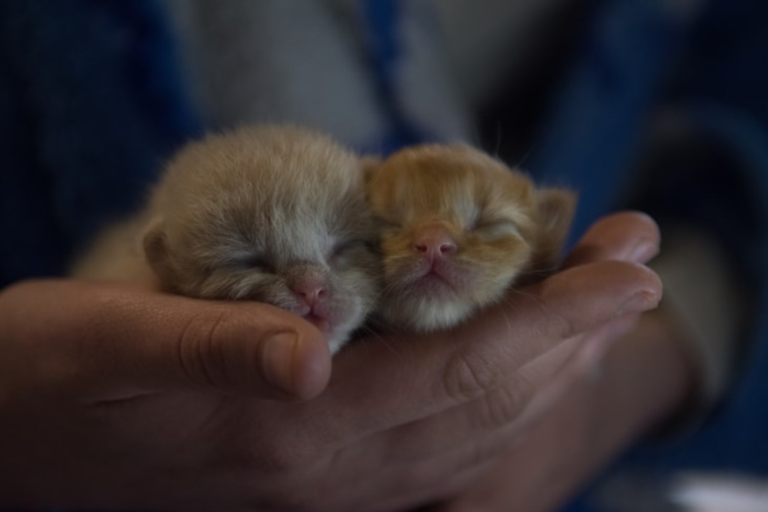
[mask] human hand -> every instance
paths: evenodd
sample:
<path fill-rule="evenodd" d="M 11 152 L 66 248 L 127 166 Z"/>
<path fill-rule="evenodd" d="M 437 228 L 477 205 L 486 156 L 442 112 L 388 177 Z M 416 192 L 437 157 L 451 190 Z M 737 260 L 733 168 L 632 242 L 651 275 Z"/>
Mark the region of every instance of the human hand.
<path fill-rule="evenodd" d="M 613 345 L 602 343 L 582 346 L 565 366 L 537 396 L 510 436 L 508 446 L 499 452 L 498 463 L 473 485 L 431 510 L 443 512 L 486 512 L 516 510 L 539 512 L 558 510 L 583 482 L 596 473 L 614 456 L 645 431 L 674 412 L 692 389 L 692 367 L 688 364 L 675 330 L 661 309 L 643 315 L 639 322 Z M 608 217 L 597 223 L 584 238 L 565 263 L 566 267 L 579 264 L 586 260 L 598 261 L 616 259 L 644 263 L 654 255 L 659 243 L 658 229 L 653 221 L 642 214 L 624 213 Z"/>
<path fill-rule="evenodd" d="M 316 328 L 296 316 L 268 305 L 253 303 L 215 303 L 162 294 L 140 288 L 60 280 L 24 282 L 0 292 L 0 454 L 0 509 L 9 504 L 122 507 L 120 493 L 141 492 L 142 480 L 154 481 L 149 488 L 164 485 L 164 471 L 184 471 L 183 463 L 208 450 L 207 446 L 195 446 L 195 441 L 206 442 L 200 431 L 223 403 L 239 398 L 286 400 L 309 399 L 324 390 L 330 376 L 331 360 L 327 343 Z"/>
<path fill-rule="evenodd" d="M 252 304 L 218 304 L 120 289 L 96 287 L 85 293 L 97 295 L 78 316 L 70 311 L 85 291 L 76 283 L 34 283 L 5 291 L 0 297 L 1 366 L 0 437 L 0 468 L 4 481 L 0 504 L 112 509 L 215 510 L 394 510 L 452 496 L 488 470 L 538 388 L 526 377 L 525 368 L 544 353 L 556 352 L 561 359 L 577 347 L 584 334 L 656 306 L 661 285 L 651 272 L 640 266 L 618 262 L 588 263 L 588 258 L 572 268 L 524 290 L 454 332 L 417 337 L 375 338 L 346 347 L 335 359 L 332 383 L 324 393 L 309 402 L 289 403 L 258 399 L 265 389 L 248 355 L 250 344 L 246 336 L 227 336 L 228 329 L 194 329 L 194 319 L 212 308 L 226 319 L 238 308 L 258 307 Z M 168 348 L 154 346 L 156 324 L 173 320 L 177 300 L 199 310 L 182 321 Z M 317 333 L 301 323 L 302 340 L 316 340 Z M 537 373 L 545 379 L 558 365 L 539 365 Z M 178 354 L 193 354 L 195 364 L 181 363 Z M 114 325 L 108 318 L 129 316 L 133 321 Z M 200 351 L 204 339 L 220 351 Z M 322 386 L 322 364 L 315 380 Z M 28 308 L 23 322 L 18 308 Z M 92 325 L 94 331 L 83 334 L 83 327 Z"/>

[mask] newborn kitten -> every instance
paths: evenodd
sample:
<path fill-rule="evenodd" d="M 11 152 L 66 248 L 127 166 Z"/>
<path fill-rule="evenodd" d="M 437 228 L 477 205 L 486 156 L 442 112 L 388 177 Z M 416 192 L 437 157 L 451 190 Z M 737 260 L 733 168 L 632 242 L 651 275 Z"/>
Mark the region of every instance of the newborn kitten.
<path fill-rule="evenodd" d="M 210 299 L 251 300 L 269 303 L 292 312 L 312 322 L 326 334 L 332 352 L 338 350 L 363 321 L 372 308 L 379 291 L 379 258 L 374 252 L 377 234 L 366 200 L 360 160 L 323 135 L 303 129 L 284 127 L 245 128 L 225 135 L 209 135 L 205 140 L 188 145 L 172 160 L 153 193 L 149 206 L 138 216 L 102 235 L 88 255 L 74 268 L 76 277 L 125 280 L 157 284 L 164 290 L 188 296 Z M 140 237 L 138 251 L 134 241 Z"/>
<path fill-rule="evenodd" d="M 377 319 L 388 326 L 424 332 L 452 327 L 464 320 L 477 310 L 500 299 L 514 282 L 540 276 L 553 270 L 573 216 L 576 198 L 572 192 L 558 189 L 536 189 L 528 178 L 482 152 L 465 145 L 456 144 L 447 146 L 427 145 L 402 150 L 382 162 L 367 161 L 366 179 L 369 201 L 376 217 L 382 225 L 380 239 L 384 268 L 384 291 L 377 308 Z"/>

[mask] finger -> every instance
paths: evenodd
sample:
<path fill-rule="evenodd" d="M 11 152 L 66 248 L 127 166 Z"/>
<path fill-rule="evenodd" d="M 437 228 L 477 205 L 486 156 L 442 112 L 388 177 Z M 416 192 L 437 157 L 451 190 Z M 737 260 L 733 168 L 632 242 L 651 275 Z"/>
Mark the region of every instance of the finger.
<path fill-rule="evenodd" d="M 453 450 L 462 449 L 468 444 L 475 445 L 478 440 L 492 444 L 497 440 L 510 437 L 521 424 L 520 419 L 534 397 L 542 394 L 542 389 L 548 386 L 567 370 L 570 380 L 577 381 L 594 368 L 598 351 L 604 352 L 610 343 L 619 339 L 636 320 L 636 314 L 622 316 L 586 335 L 565 341 L 548 352 L 510 375 L 501 386 L 480 398 L 423 419 L 368 437 L 357 451 L 365 451 L 369 460 L 381 460 L 383 466 L 406 463 L 413 460 L 428 459 L 440 460 Z"/>
<path fill-rule="evenodd" d="M 642 212 L 623 212 L 605 217 L 595 223 L 579 241 L 564 262 L 563 269 L 594 261 L 618 260 L 645 263 L 651 259 L 658 253 L 660 241 L 660 235 L 658 227 L 652 218 Z"/>
<path fill-rule="evenodd" d="M 597 361 L 601 359 L 611 346 L 632 330 L 639 320 L 640 313 L 632 313 L 622 315 L 578 338 L 566 341 L 530 363 L 521 370 L 524 377 L 530 384 L 532 388 L 537 389 L 551 381 L 564 367 L 576 365 L 582 373 L 593 371 Z"/>
<path fill-rule="evenodd" d="M 664 336 L 655 337 L 653 325 L 649 332 L 642 327 L 612 347 L 602 362 L 603 371 L 588 376 L 579 365 L 573 365 L 528 408 L 522 421 L 528 423 L 519 432 L 503 464 L 485 479 L 441 511 L 500 510 L 553 510 L 584 481 L 599 470 L 613 457 L 650 426 L 662 419 L 686 396 L 684 364 L 674 353 L 674 343 Z M 648 377 L 651 368 L 654 378 Z"/>
<path fill-rule="evenodd" d="M 264 304 L 204 301 L 144 291 L 133 287 L 61 281 L 30 283 L 19 291 L 23 295 L 15 300 L 46 310 L 46 318 L 58 331 L 58 348 L 64 351 L 86 389 L 93 382 L 100 382 L 100 394 L 93 400 L 113 400 L 173 389 L 194 389 L 243 394 L 266 398 L 309 398 L 323 390 L 330 375 L 330 355 L 326 341 L 312 325 L 291 314 Z M 50 327 L 40 326 L 37 338 L 43 339 Z M 54 297 L 46 302 L 40 303 L 41 297 Z"/>
<path fill-rule="evenodd" d="M 564 341 L 610 321 L 619 314 L 655 308 L 661 293 L 661 285 L 657 276 L 645 267 L 623 262 L 600 262 L 569 269 L 533 286 L 480 314 L 465 325 L 452 331 L 421 336 L 373 337 L 340 353 L 334 362 L 334 376 L 327 392 L 312 403 L 312 414 L 329 416 L 325 411 L 334 411 L 333 417 L 327 418 L 328 428 L 313 432 L 320 443 L 346 443 L 354 439 L 422 418 L 479 398 L 496 389 L 524 365 Z"/>

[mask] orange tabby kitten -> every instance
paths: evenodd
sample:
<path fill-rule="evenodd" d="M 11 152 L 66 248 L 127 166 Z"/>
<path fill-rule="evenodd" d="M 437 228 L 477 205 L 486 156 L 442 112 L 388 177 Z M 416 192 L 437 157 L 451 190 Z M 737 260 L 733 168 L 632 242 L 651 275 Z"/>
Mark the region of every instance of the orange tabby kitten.
<path fill-rule="evenodd" d="M 224 135 L 212 135 L 183 149 L 170 163 L 144 212 L 103 234 L 75 268 L 73 274 L 80 278 L 125 280 L 159 286 L 164 290 L 189 296 L 213 299 L 253 300 L 269 303 L 300 315 L 324 330 L 332 350 L 337 351 L 368 315 L 379 292 L 380 260 L 373 250 L 378 234 L 366 200 L 360 160 L 325 136 L 307 130 L 285 127 L 246 128 Z"/>
<path fill-rule="evenodd" d="M 426 145 L 402 150 L 382 162 L 367 161 L 367 183 L 369 202 L 381 225 L 380 243 L 383 254 L 384 291 L 377 307 L 378 320 L 388 326 L 424 332 L 452 327 L 479 309 L 500 299 L 514 282 L 544 274 L 554 268 L 573 216 L 576 200 L 575 193 L 559 189 L 536 189 L 527 177 L 506 167 L 503 163 L 469 146 L 457 144 L 448 146 Z"/>

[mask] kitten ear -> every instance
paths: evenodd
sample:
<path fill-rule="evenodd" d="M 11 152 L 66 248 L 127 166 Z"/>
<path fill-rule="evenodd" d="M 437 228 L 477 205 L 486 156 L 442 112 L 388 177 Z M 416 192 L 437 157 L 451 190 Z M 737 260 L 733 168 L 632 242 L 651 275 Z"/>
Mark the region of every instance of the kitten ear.
<path fill-rule="evenodd" d="M 536 190 L 536 195 L 538 222 L 537 236 L 532 263 L 532 270 L 543 272 L 554 270 L 566 239 L 574 216 L 577 203 L 577 194 L 570 190 L 555 188 L 545 188 Z"/>
<path fill-rule="evenodd" d="M 167 240 L 164 221 L 162 217 L 154 217 L 148 224 L 143 231 L 142 241 L 143 251 L 147 262 L 162 282 L 169 272 L 168 262 Z"/>

